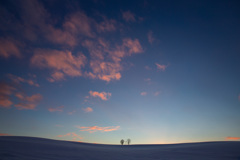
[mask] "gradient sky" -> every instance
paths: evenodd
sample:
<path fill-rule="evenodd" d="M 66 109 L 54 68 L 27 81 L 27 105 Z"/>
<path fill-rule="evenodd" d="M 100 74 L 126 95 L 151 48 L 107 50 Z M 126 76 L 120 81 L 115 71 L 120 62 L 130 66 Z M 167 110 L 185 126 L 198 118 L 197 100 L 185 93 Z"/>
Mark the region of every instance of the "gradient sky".
<path fill-rule="evenodd" d="M 103 1 L 95 0 L 89 1 L 23 0 L 0 1 L 0 135 L 30 136 L 95 143 L 118 144 L 121 139 L 131 138 L 133 144 L 154 144 L 211 141 L 240 140 L 240 18 L 240 1 L 227 0 L 223 1 L 219 0 L 151 1 L 142 0 L 136 1 Z"/>

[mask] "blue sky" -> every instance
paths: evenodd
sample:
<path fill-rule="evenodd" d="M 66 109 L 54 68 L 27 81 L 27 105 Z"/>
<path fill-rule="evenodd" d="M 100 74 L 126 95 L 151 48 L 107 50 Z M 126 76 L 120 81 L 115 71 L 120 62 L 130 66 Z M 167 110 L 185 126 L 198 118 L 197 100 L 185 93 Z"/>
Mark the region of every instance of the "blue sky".
<path fill-rule="evenodd" d="M 96 143 L 118 144 L 121 139 L 131 138 L 133 144 L 153 144 L 207 141 L 240 140 L 240 135 L 240 88 L 239 61 L 240 55 L 239 40 L 240 14 L 238 1 L 132 1 L 128 2 L 122 1 L 36 1 L 0 1 L 0 96 L 0 135 L 31 136 Z"/>

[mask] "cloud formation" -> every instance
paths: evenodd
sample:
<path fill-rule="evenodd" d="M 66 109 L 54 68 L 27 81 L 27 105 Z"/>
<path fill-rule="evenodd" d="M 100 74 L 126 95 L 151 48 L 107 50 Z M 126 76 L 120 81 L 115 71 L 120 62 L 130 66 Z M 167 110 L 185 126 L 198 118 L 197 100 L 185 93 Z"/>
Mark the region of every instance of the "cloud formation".
<path fill-rule="evenodd" d="M 62 112 L 64 107 L 65 106 L 58 106 L 60 107 L 52 108 L 48 108 L 48 111 L 51 112 Z"/>
<path fill-rule="evenodd" d="M 87 40 L 83 42 L 83 46 L 87 48 L 92 58 L 91 57 L 90 63 L 90 67 L 92 71 L 87 72 L 86 75 L 91 78 L 94 79 L 100 79 L 108 82 L 112 80 L 119 80 L 121 77 L 120 71 L 123 69 L 121 62 L 124 57 L 130 56 L 134 54 L 142 53 L 143 51 L 142 47 L 138 39 L 137 39 L 124 38 L 121 45 L 117 45 L 116 44 L 114 48 L 110 43 L 103 39 L 98 39 L 97 41 L 93 41 Z"/>
<path fill-rule="evenodd" d="M 26 83 L 32 86 L 39 87 L 40 87 L 39 84 L 30 79 L 25 79 L 21 77 L 16 76 L 11 74 L 8 74 L 8 77 L 15 83 L 19 83 L 17 84 L 22 83 Z"/>
<path fill-rule="evenodd" d="M 111 97 L 112 94 L 107 92 L 101 92 L 93 91 L 89 91 L 89 94 L 94 97 L 97 97 L 101 98 L 101 99 L 106 101 L 107 100 Z"/>
<path fill-rule="evenodd" d="M 89 133 L 93 133 L 98 131 L 105 132 L 115 131 L 121 128 L 119 127 L 121 126 L 116 126 L 102 127 L 96 126 L 86 127 L 76 126 L 76 128 L 82 129 L 79 131 L 88 131 Z"/>
<path fill-rule="evenodd" d="M 10 134 L 2 133 L 0 133 L 0 136 L 12 136 Z"/>
<path fill-rule="evenodd" d="M 225 140 L 240 140 L 240 137 L 226 137 Z"/>
<path fill-rule="evenodd" d="M 148 41 L 150 44 L 154 44 L 152 43 L 156 40 L 155 39 L 153 36 L 153 32 L 151 31 L 149 31 L 147 35 L 148 39 Z"/>
<path fill-rule="evenodd" d="M 75 141 L 82 142 L 79 140 L 81 140 L 84 138 L 74 132 L 69 132 L 71 133 L 68 133 L 64 135 L 59 135 L 56 137 L 71 137 L 73 141 Z"/>
<path fill-rule="evenodd" d="M 122 18 L 127 22 L 135 22 L 136 21 L 135 16 L 132 12 L 128 11 L 124 11 L 126 12 L 122 12 Z"/>
<path fill-rule="evenodd" d="M 38 67 L 43 68 L 48 68 L 52 70 L 51 78 L 49 80 L 52 82 L 64 79 L 66 75 L 71 77 L 82 76 L 82 72 L 81 68 L 86 64 L 86 58 L 82 53 L 78 53 L 75 57 L 70 51 L 48 50 L 50 49 L 36 49 L 34 53 L 34 55 L 31 59 L 31 64 Z"/>
<path fill-rule="evenodd" d="M 21 54 L 17 43 L 19 43 L 15 40 L 13 40 L 5 38 L 0 38 L 0 56 L 6 58 L 10 58 L 8 57 L 14 56 L 18 58 L 20 58 L 22 55 Z"/>
<path fill-rule="evenodd" d="M 31 96 L 26 96 L 25 93 L 19 91 L 19 89 L 18 89 L 12 85 L 10 85 L 6 83 L 1 82 L 0 85 L 0 107 L 6 108 L 10 108 L 12 104 L 13 105 L 18 109 L 20 110 L 25 109 L 35 109 L 37 105 L 40 101 L 42 99 L 42 95 L 40 94 L 34 94 Z M 15 96 L 20 102 L 16 104 L 15 103 L 9 99 L 13 96 Z"/>
<path fill-rule="evenodd" d="M 6 83 L 2 82 L 0 82 L 0 107 L 6 108 L 10 108 L 10 107 L 13 103 L 10 99 L 10 97 L 13 93 L 15 89 L 15 88 L 11 86 Z"/>
<path fill-rule="evenodd" d="M 166 71 L 164 70 L 168 67 L 166 65 L 162 65 L 157 63 L 155 63 L 157 67 L 157 69 L 161 71 Z"/>
<path fill-rule="evenodd" d="M 90 107 L 86 107 L 88 108 L 83 108 L 84 111 L 88 113 L 88 112 L 92 112 L 94 110 Z"/>
<path fill-rule="evenodd" d="M 42 98 L 42 95 L 40 94 L 35 94 L 31 96 L 26 96 L 22 93 L 19 92 L 14 95 L 21 101 L 21 102 L 17 104 L 14 105 L 16 108 L 20 110 L 25 109 L 31 109 L 31 110 L 36 108 L 37 104 L 39 103 Z"/>

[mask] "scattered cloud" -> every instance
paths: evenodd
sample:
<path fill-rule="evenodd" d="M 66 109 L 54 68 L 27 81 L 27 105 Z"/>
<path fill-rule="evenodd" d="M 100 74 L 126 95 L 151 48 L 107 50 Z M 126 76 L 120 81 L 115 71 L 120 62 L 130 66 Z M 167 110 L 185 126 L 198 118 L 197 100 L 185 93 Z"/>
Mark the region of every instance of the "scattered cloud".
<path fill-rule="evenodd" d="M 106 101 L 107 100 L 111 97 L 112 94 L 110 93 L 104 92 L 90 91 L 89 90 L 89 94 L 94 97 L 98 97 L 101 98 L 101 99 Z"/>
<path fill-rule="evenodd" d="M 115 31 L 117 27 L 116 26 L 117 22 L 115 20 L 111 19 L 109 20 L 105 17 L 104 16 L 104 21 L 103 21 L 96 25 L 97 27 L 98 32 L 108 32 Z"/>
<path fill-rule="evenodd" d="M 148 66 L 143 67 L 147 70 L 151 70 L 152 69 Z"/>
<path fill-rule="evenodd" d="M 226 137 L 225 140 L 240 140 L 240 137 Z"/>
<path fill-rule="evenodd" d="M 75 113 L 77 111 L 73 110 L 72 112 L 68 112 L 69 115 L 71 115 Z"/>
<path fill-rule="evenodd" d="M 2 133 L 0 133 L 0 136 L 12 136 L 10 134 Z"/>
<path fill-rule="evenodd" d="M 15 40 L 13 40 L 5 38 L 0 38 L 0 56 L 6 58 L 10 58 L 8 57 L 14 56 L 18 58 L 20 58 L 22 56 L 19 49 L 18 44 L 18 43 L 20 43 Z"/>
<path fill-rule="evenodd" d="M 166 65 L 162 65 L 157 63 L 155 63 L 157 67 L 157 69 L 161 71 L 166 71 L 164 70 L 168 67 Z"/>
<path fill-rule="evenodd" d="M 48 80 L 52 81 L 56 81 L 64 79 L 65 75 L 72 76 L 70 77 L 82 76 L 82 73 L 81 68 L 85 65 L 86 61 L 86 57 L 81 53 L 79 53 L 75 56 L 69 51 L 64 51 L 45 49 L 37 49 L 34 51 L 34 55 L 31 59 L 31 64 L 40 68 L 48 68 L 52 70 L 52 74 L 50 79 Z"/>
<path fill-rule="evenodd" d="M 135 16 L 132 12 L 128 11 L 124 11 L 126 12 L 122 12 L 122 18 L 127 22 L 135 22 L 136 20 Z"/>
<path fill-rule="evenodd" d="M 34 82 L 33 80 L 29 79 L 25 79 L 21 77 L 16 76 L 11 74 L 8 74 L 8 77 L 15 83 L 19 83 L 17 84 L 22 83 L 26 83 L 32 86 L 39 87 L 39 84 Z"/>
<path fill-rule="evenodd" d="M 10 108 L 10 106 L 14 103 L 10 100 L 10 96 L 14 93 L 12 92 L 16 89 L 15 88 L 11 86 L 6 83 L 2 82 L 0 82 L 0 107 L 6 108 Z"/>
<path fill-rule="evenodd" d="M 10 85 L 6 83 L 1 82 L 0 85 L 0 107 L 6 108 L 10 108 L 10 106 L 14 104 L 15 107 L 20 110 L 25 109 L 35 109 L 37 105 L 42 98 L 42 95 L 40 94 L 35 94 L 31 96 L 27 96 L 23 93 L 18 91 L 18 89 L 17 89 L 11 85 Z M 16 104 L 10 100 L 11 96 L 15 96 L 20 102 Z"/>
<path fill-rule="evenodd" d="M 59 127 L 63 127 L 63 125 L 57 124 L 54 126 Z"/>
<path fill-rule="evenodd" d="M 86 107 L 88 108 L 83 108 L 84 111 L 88 113 L 88 112 L 92 112 L 94 110 L 90 107 Z"/>
<path fill-rule="evenodd" d="M 96 126 L 86 127 L 76 126 L 76 128 L 82 129 L 79 131 L 88 131 L 89 133 L 93 133 L 98 131 L 105 132 L 115 131 L 121 128 L 119 127 L 121 126 L 116 126 L 102 127 Z"/>
<path fill-rule="evenodd" d="M 96 41 L 92 41 L 88 40 L 84 41 L 82 45 L 87 48 L 91 56 L 90 65 L 90 67 L 92 71 L 86 72 L 87 76 L 93 79 L 100 79 L 109 82 L 112 80 L 119 80 L 121 77 L 120 71 L 123 69 L 121 62 L 124 57 L 130 56 L 134 54 L 142 53 L 143 51 L 142 47 L 138 39 L 136 39 L 124 38 L 122 41 L 122 45 L 115 45 L 115 47 L 112 47 L 109 42 L 101 38 Z"/>
<path fill-rule="evenodd" d="M 160 91 L 156 91 L 154 94 L 154 96 L 158 96 L 161 92 Z"/>
<path fill-rule="evenodd" d="M 149 86 L 152 82 L 151 78 L 148 78 L 144 79 L 145 83 L 146 81 Z"/>
<path fill-rule="evenodd" d="M 60 107 L 52 108 L 48 108 L 48 111 L 51 112 L 62 112 L 64 107 L 65 106 L 58 106 Z"/>
<path fill-rule="evenodd" d="M 142 96 L 146 96 L 147 94 L 147 92 L 141 92 L 140 95 Z"/>
<path fill-rule="evenodd" d="M 79 135 L 74 132 L 69 132 L 71 133 L 68 133 L 64 135 L 59 135 L 56 137 L 71 137 L 73 141 L 78 141 L 79 143 L 81 139 L 82 141 L 83 137 Z"/>
<path fill-rule="evenodd" d="M 153 32 L 151 31 L 149 31 L 147 35 L 148 39 L 148 41 L 150 44 L 154 44 L 152 43 L 156 40 L 155 39 L 153 36 Z"/>
<path fill-rule="evenodd" d="M 42 98 L 42 95 L 40 94 L 35 94 L 31 96 L 26 96 L 22 93 L 19 92 L 14 95 L 21 101 L 21 102 L 17 104 L 14 105 L 16 108 L 20 110 L 25 109 L 35 109 L 37 105 Z"/>

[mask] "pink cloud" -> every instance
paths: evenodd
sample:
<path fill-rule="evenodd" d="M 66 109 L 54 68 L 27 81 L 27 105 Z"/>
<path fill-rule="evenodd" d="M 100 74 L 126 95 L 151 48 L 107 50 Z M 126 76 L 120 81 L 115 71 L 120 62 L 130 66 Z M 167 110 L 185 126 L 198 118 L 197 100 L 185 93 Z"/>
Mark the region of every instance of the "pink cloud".
<path fill-rule="evenodd" d="M 88 112 L 92 112 L 94 110 L 90 107 L 86 107 L 88 108 L 83 108 L 84 111 L 88 113 Z"/>
<path fill-rule="evenodd" d="M 17 45 L 17 42 L 13 40 L 8 39 L 0 38 L 0 56 L 5 57 L 3 58 L 8 58 L 12 56 L 14 56 L 18 58 L 22 57 L 21 56 L 21 54 Z"/>
<path fill-rule="evenodd" d="M 52 108 L 48 108 L 48 111 L 51 112 L 62 112 L 64 107 L 65 106 L 58 106 L 60 107 Z"/>
<path fill-rule="evenodd" d="M 116 29 L 116 21 L 112 19 L 108 20 L 108 19 L 104 17 L 104 21 L 103 21 L 95 26 L 97 26 L 98 33 L 99 32 L 104 32 L 115 31 Z"/>
<path fill-rule="evenodd" d="M 151 31 L 149 31 L 147 35 L 148 39 L 148 41 L 150 44 L 154 44 L 152 43 L 156 40 L 155 39 L 153 36 L 153 32 Z"/>
<path fill-rule="evenodd" d="M 147 92 L 141 92 L 140 95 L 145 96 L 147 95 Z"/>
<path fill-rule="evenodd" d="M 54 126 L 59 127 L 63 127 L 63 125 L 57 124 Z"/>
<path fill-rule="evenodd" d="M 107 100 L 111 97 L 111 93 L 104 92 L 90 91 L 89 90 L 89 94 L 94 97 L 98 97 L 101 98 L 101 99 L 106 101 Z"/>
<path fill-rule="evenodd" d="M 0 136 L 12 136 L 10 134 L 2 133 L 0 133 Z"/>
<path fill-rule="evenodd" d="M 84 138 L 74 132 L 69 132 L 71 133 L 68 133 L 64 135 L 59 135 L 56 137 L 71 137 L 73 141 L 78 141 Z"/>
<path fill-rule="evenodd" d="M 63 27 L 69 32 L 73 34 L 80 34 L 89 37 L 94 37 L 94 32 L 92 31 L 92 27 L 91 27 L 94 22 L 94 20 L 87 16 L 85 13 L 81 12 L 76 12 L 71 15 L 67 17 L 66 16 L 66 21 L 64 22 Z"/>
<path fill-rule="evenodd" d="M 162 65 L 157 63 L 156 64 L 158 70 L 165 71 L 165 69 L 168 67 L 166 65 Z"/>
<path fill-rule="evenodd" d="M 69 115 L 71 115 L 75 113 L 77 111 L 73 110 L 72 112 L 68 112 Z"/>
<path fill-rule="evenodd" d="M 240 140 L 240 137 L 226 137 L 225 140 Z"/>
<path fill-rule="evenodd" d="M 122 16 L 125 21 L 128 22 L 135 22 L 136 21 L 135 16 L 132 12 L 128 11 L 124 11 L 126 12 L 122 12 Z"/>
<path fill-rule="evenodd" d="M 86 63 L 86 58 L 83 54 L 79 53 L 77 56 L 71 55 L 73 54 L 69 51 L 48 50 L 47 50 L 41 49 L 39 49 L 35 50 L 34 55 L 31 59 L 31 64 L 38 67 L 43 68 L 48 68 L 52 70 L 53 72 L 50 79 L 48 80 L 52 81 L 56 81 L 64 79 L 65 75 L 67 75 L 73 77 L 82 76 L 82 70 L 81 72 L 82 67 L 84 67 Z"/>
<path fill-rule="evenodd" d="M 10 106 L 14 103 L 10 100 L 10 96 L 14 93 L 12 92 L 16 89 L 15 88 L 11 86 L 6 83 L 2 82 L 0 82 L 0 107 L 6 108 L 10 108 Z"/>
<path fill-rule="evenodd" d="M 39 87 L 39 84 L 30 79 L 25 79 L 21 77 L 16 76 L 11 74 L 8 74 L 8 76 L 13 82 L 18 83 L 26 83 L 32 86 Z"/>
<path fill-rule="evenodd" d="M 16 93 L 15 95 L 20 101 L 21 99 L 21 102 L 17 104 L 14 105 L 16 108 L 20 110 L 25 109 L 31 109 L 31 110 L 36 108 L 37 105 L 42 98 L 42 95 L 40 94 L 35 94 L 31 96 L 26 96 L 22 93 Z"/>
<path fill-rule="evenodd" d="M 156 91 L 154 94 L 154 96 L 158 96 L 161 92 L 160 91 Z"/>
<path fill-rule="evenodd" d="M 119 127 L 121 126 L 116 126 L 102 127 L 96 126 L 86 127 L 76 126 L 76 128 L 82 129 L 79 131 L 88 131 L 89 133 L 93 133 L 97 131 L 106 132 L 115 131 L 121 128 Z"/>
<path fill-rule="evenodd" d="M 151 70 L 152 69 L 148 66 L 143 67 L 147 70 Z"/>
<path fill-rule="evenodd" d="M 84 41 L 83 46 L 87 48 L 88 49 L 91 56 L 90 65 L 92 71 L 84 73 L 89 77 L 95 79 L 100 79 L 109 82 L 112 80 L 118 80 L 122 77 L 120 72 L 123 68 L 121 62 L 124 57 L 143 52 L 143 50 L 140 43 L 138 39 L 133 40 L 129 38 L 124 38 L 123 41 L 122 45 L 116 45 L 115 47 L 111 47 L 109 43 L 103 39 L 99 39 L 96 41 L 92 41 L 88 40 Z"/>

